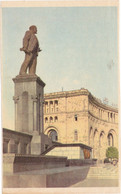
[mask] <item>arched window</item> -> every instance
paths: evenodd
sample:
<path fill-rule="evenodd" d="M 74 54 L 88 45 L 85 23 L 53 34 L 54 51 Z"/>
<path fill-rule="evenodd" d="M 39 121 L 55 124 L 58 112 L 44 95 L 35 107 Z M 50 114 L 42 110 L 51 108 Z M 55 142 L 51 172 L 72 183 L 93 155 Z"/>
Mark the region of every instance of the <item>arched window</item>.
<path fill-rule="evenodd" d="M 93 129 L 94 128 L 90 127 L 89 134 L 89 145 L 91 145 L 92 147 L 93 143 Z"/>
<path fill-rule="evenodd" d="M 109 111 L 108 113 L 108 122 L 109 120 Z"/>
<path fill-rule="evenodd" d="M 56 115 L 55 117 L 55 122 L 59 121 L 58 120 L 58 117 Z"/>
<path fill-rule="evenodd" d="M 111 112 L 110 116 L 112 119 L 112 115 L 113 115 Z"/>
<path fill-rule="evenodd" d="M 45 123 L 49 122 L 48 121 L 48 118 L 46 116 L 45 118 Z"/>
<path fill-rule="evenodd" d="M 50 117 L 50 122 L 53 122 L 53 117 Z"/>
<path fill-rule="evenodd" d="M 48 113 L 48 101 L 45 101 L 45 113 Z"/>
<path fill-rule="evenodd" d="M 114 141 L 112 133 L 109 133 L 108 136 L 108 146 L 114 146 Z"/>
<path fill-rule="evenodd" d="M 50 101 L 50 112 L 53 112 L 53 101 Z"/>
<path fill-rule="evenodd" d="M 78 141 L 78 131 L 76 129 L 74 132 L 74 141 Z"/>
<path fill-rule="evenodd" d="M 94 147 L 97 147 L 98 143 L 99 145 L 99 140 L 98 131 L 96 128 L 93 135 L 93 143 Z"/>
<path fill-rule="evenodd" d="M 55 101 L 55 105 L 58 105 L 58 101 L 56 99 Z"/>
<path fill-rule="evenodd" d="M 49 106 L 48 105 L 48 101 L 45 101 L 45 105 Z"/>
<path fill-rule="evenodd" d="M 55 111 L 58 112 L 58 102 L 59 101 L 55 100 Z"/>
<path fill-rule="evenodd" d="M 99 146 L 103 146 L 104 140 L 104 131 L 101 131 L 99 138 Z"/>
<path fill-rule="evenodd" d="M 77 115 L 74 116 L 76 122 L 78 119 Z"/>
<path fill-rule="evenodd" d="M 49 132 L 49 137 L 50 137 L 52 141 L 58 141 L 58 136 L 57 132 L 53 129 L 52 128 Z"/>

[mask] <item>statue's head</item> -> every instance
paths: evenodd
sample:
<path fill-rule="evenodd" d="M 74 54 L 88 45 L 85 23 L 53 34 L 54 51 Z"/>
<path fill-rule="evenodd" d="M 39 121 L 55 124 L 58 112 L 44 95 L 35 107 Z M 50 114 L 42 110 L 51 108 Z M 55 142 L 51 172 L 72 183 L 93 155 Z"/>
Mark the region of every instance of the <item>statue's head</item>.
<path fill-rule="evenodd" d="M 29 29 L 32 33 L 37 34 L 37 27 L 34 25 L 33 25 L 29 27 Z"/>

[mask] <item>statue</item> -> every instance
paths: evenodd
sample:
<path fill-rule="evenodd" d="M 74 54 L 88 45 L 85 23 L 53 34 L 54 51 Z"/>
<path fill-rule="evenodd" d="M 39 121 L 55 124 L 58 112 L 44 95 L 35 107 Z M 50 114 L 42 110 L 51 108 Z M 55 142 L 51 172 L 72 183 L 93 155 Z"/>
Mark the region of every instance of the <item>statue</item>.
<path fill-rule="evenodd" d="M 37 38 L 35 34 L 37 34 L 37 27 L 33 25 L 34 26 L 30 26 L 28 32 L 27 30 L 23 39 L 23 48 L 20 48 L 20 51 L 24 51 L 25 53 L 25 58 L 23 63 L 20 69 L 19 75 L 26 75 L 27 71 L 28 68 L 28 72 L 30 75 L 34 75 L 36 71 L 37 60 L 38 52 L 40 52 L 41 51 L 39 47 L 39 43 Z"/>

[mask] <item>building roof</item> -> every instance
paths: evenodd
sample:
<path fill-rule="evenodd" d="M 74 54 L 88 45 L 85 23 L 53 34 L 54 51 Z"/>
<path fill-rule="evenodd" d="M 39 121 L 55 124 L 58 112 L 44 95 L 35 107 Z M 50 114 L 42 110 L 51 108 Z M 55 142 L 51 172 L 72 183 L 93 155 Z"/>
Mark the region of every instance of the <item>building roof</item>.
<path fill-rule="evenodd" d="M 102 101 L 91 94 L 87 89 L 83 88 L 82 88 L 78 90 L 66 91 L 57 92 L 49 93 L 44 94 L 44 99 L 47 100 L 55 99 L 59 98 L 70 97 L 84 95 L 88 96 L 88 97 L 91 103 L 92 101 L 93 103 L 101 108 L 108 110 L 107 109 L 110 111 L 113 111 L 118 113 L 118 108 L 102 103 Z"/>

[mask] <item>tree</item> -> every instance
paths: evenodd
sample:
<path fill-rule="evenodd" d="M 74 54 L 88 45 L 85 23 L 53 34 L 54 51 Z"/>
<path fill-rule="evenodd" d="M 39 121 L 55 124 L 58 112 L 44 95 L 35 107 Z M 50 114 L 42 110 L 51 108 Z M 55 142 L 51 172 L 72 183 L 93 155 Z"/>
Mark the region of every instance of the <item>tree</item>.
<path fill-rule="evenodd" d="M 109 147 L 106 151 L 106 157 L 112 159 L 118 159 L 118 149 L 115 147 Z"/>

